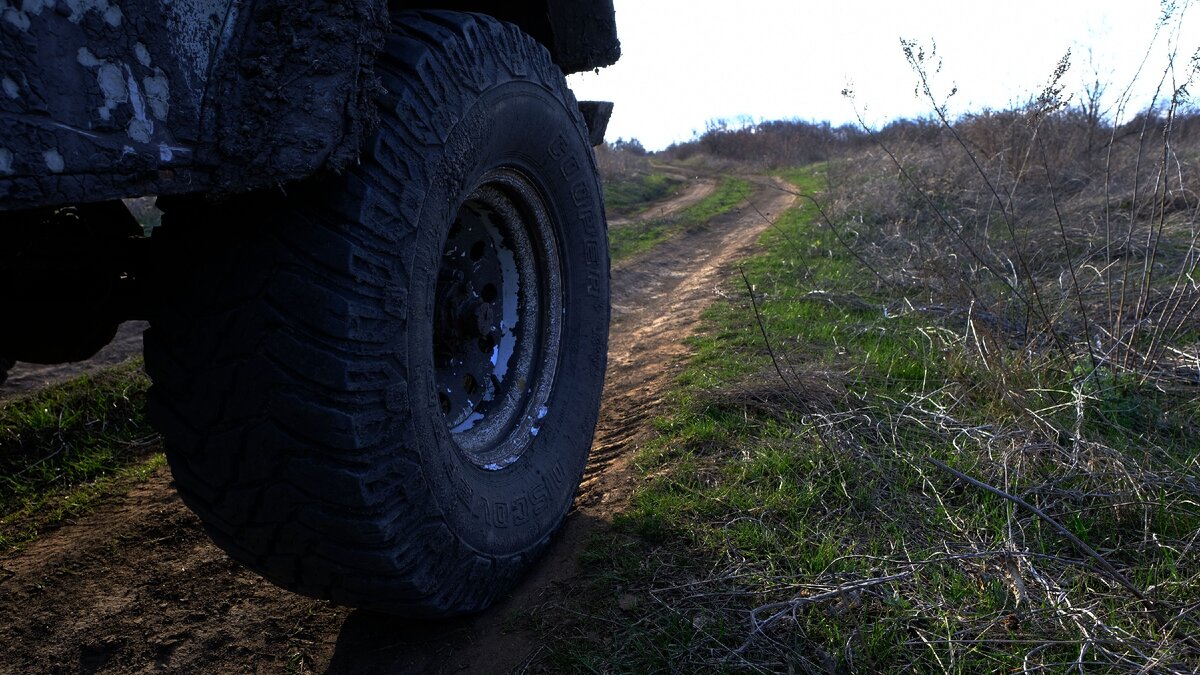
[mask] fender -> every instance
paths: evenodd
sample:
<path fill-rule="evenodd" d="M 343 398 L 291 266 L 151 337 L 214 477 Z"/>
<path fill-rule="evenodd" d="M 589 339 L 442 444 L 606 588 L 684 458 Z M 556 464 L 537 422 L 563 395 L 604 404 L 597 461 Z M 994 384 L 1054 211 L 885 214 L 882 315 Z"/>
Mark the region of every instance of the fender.
<path fill-rule="evenodd" d="M 620 53 L 611 0 L 530 0 L 525 2 L 337 0 L 299 3 L 294 0 L 0 0 L 0 129 L 0 211 L 58 206 L 140 196 L 203 193 L 220 195 L 285 184 L 325 170 L 339 171 L 357 159 L 359 149 L 375 128 L 374 98 L 380 91 L 373 64 L 386 36 L 389 11 L 413 6 L 487 13 L 514 23 L 547 47 L 564 72 L 576 72 L 614 63 Z"/>

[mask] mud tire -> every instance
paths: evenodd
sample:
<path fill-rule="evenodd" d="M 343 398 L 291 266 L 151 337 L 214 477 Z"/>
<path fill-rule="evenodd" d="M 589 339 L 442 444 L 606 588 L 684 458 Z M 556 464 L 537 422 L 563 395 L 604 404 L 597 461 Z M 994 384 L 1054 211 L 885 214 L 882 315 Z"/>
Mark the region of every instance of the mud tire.
<path fill-rule="evenodd" d="M 159 271 L 168 292 L 155 313 L 145 343 L 152 418 L 166 439 L 168 460 L 181 495 L 228 554 L 283 587 L 338 603 L 411 616 L 447 616 L 482 610 L 508 589 L 546 546 L 572 504 L 595 427 L 606 360 L 609 311 L 607 246 L 601 193 L 586 130 L 562 75 L 539 44 L 512 26 L 481 16 L 447 12 L 398 13 L 377 69 L 383 81 L 380 128 L 359 165 L 344 175 L 210 205 L 181 201 L 164 203 L 165 267 Z M 544 319 L 556 331 L 557 349 L 534 347 L 528 396 L 514 385 L 508 391 L 522 400 L 491 444 L 465 451 L 439 400 L 433 336 L 439 305 L 439 270 L 460 206 L 498 174 L 521 178 L 540 197 L 558 265 L 542 264 L 537 274 L 558 284 L 562 315 Z M 498 445 L 515 452 L 495 462 Z"/>

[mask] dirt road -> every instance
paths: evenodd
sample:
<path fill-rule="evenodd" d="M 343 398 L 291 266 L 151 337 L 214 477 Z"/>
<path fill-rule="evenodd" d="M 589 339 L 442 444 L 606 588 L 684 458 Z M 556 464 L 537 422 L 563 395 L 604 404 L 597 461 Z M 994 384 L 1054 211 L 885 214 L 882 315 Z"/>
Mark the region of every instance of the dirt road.
<path fill-rule="evenodd" d="M 679 176 L 687 182 L 675 195 L 651 206 L 634 218 L 617 218 L 608 220 L 610 227 L 618 227 L 636 221 L 643 221 L 655 218 L 665 218 L 673 214 L 678 213 L 699 202 L 714 192 L 718 181 L 711 177 L 696 177 L 690 178 Z"/>
<path fill-rule="evenodd" d="M 205 538 L 197 521 L 176 498 L 165 469 L 124 497 L 40 539 L 24 551 L 0 560 L 0 672 L 312 672 L 335 673 L 506 672 L 537 661 L 537 637 L 510 630 L 513 614 L 546 601 L 577 574 L 577 556 L 590 533 L 609 522 L 637 484 L 629 462 L 632 449 L 648 434 L 663 391 L 688 351 L 683 342 L 730 273 L 730 263 L 751 252 L 757 236 L 768 224 L 758 212 L 774 217 L 791 204 L 791 195 L 763 184 L 750 197 L 756 207 L 726 214 L 613 270 L 614 310 L 608 380 L 591 462 L 573 513 L 548 553 L 516 591 L 490 611 L 468 620 L 408 622 L 311 600 L 281 591 L 229 560 Z"/>

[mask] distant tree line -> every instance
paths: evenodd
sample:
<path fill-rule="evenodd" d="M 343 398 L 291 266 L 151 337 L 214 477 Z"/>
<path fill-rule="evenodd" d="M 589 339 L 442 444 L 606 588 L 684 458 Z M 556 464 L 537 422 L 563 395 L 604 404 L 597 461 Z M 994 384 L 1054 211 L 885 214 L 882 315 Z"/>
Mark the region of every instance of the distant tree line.
<path fill-rule="evenodd" d="M 700 154 L 736 161 L 773 166 L 796 166 L 826 160 L 864 141 L 868 136 L 863 130 L 853 125 L 834 126 L 828 122 L 812 122 L 793 120 L 760 122 L 736 127 L 725 120 L 716 120 L 708 124 L 704 133 L 689 142 L 672 145 L 662 152 L 668 157 L 681 160 Z"/>
<path fill-rule="evenodd" d="M 868 146 L 936 143 L 944 140 L 948 130 L 938 119 L 931 117 L 894 121 L 876 130 L 869 131 L 858 125 L 796 120 L 768 121 L 738 125 L 722 119 L 709 122 L 704 132 L 688 142 L 673 144 L 658 154 L 670 159 L 683 160 L 700 155 L 769 167 L 796 166 L 838 158 Z M 1099 151 L 1113 141 L 1132 135 L 1163 135 L 1169 129 L 1174 138 L 1187 137 L 1200 132 L 1200 112 L 1194 109 L 1155 109 L 1143 111 L 1115 128 L 1106 118 L 1083 106 L 1068 106 L 1052 111 L 1037 110 L 1032 106 L 1002 111 L 987 110 L 962 116 L 952 123 L 952 128 L 961 137 L 986 155 L 1019 145 L 1037 128 L 1044 130 L 1041 136 L 1059 149 L 1087 154 Z M 617 140 L 609 149 L 641 156 L 648 154 L 637 139 Z"/>

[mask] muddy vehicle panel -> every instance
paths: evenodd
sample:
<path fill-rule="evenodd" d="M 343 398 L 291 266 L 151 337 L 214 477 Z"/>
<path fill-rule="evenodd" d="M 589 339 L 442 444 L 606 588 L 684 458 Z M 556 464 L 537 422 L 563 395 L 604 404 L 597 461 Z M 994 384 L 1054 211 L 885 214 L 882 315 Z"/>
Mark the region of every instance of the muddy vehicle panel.
<path fill-rule="evenodd" d="M 343 603 L 411 615 L 449 615 L 480 610 L 506 590 L 544 547 L 571 505 L 595 425 L 605 364 L 609 310 L 606 226 L 591 146 L 601 140 L 611 104 L 576 102 L 562 74 L 608 65 L 620 55 L 610 0 L 408 3 L 259 0 L 12 0 L 0 3 L 0 307 L 0 370 L 15 360 L 49 363 L 83 359 L 104 346 L 121 320 L 147 317 L 146 364 L 152 378 L 151 417 L 164 436 L 175 482 L 217 543 L 234 557 L 286 588 Z M 156 194 L 164 225 L 147 238 L 120 199 Z"/>
<path fill-rule="evenodd" d="M 24 0 L 0 4 L 1 117 L 5 131 L 0 143 L 0 210 L 100 201 L 104 199 L 219 190 L 237 192 L 306 177 L 325 167 L 337 171 L 356 159 L 365 136 L 373 131 L 376 105 L 374 62 L 390 23 L 388 7 L 374 0 L 301 4 L 292 0 L 125 0 L 82 0 L 76 1 Z M 577 72 L 614 63 L 619 53 L 611 4 L 575 0 L 563 2 L 505 3 L 454 2 L 434 4 L 436 8 L 488 13 L 516 24 L 549 48 L 563 72 Z M 407 3 L 390 3 L 392 11 Z"/>

